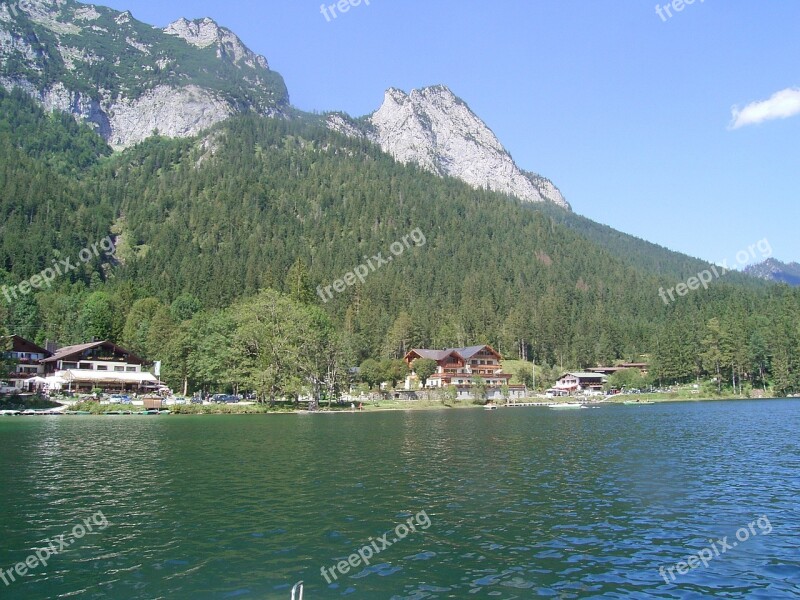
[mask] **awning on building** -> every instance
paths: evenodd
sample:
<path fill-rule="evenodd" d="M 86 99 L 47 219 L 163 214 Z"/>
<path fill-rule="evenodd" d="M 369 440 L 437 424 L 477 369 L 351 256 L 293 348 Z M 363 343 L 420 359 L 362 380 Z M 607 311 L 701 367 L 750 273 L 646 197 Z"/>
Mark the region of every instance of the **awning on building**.
<path fill-rule="evenodd" d="M 152 384 L 158 384 L 159 380 L 152 374 L 147 372 L 115 372 L 111 371 L 77 370 L 71 370 L 61 371 L 57 374 L 68 383 L 82 383 L 115 384 L 135 384 L 139 385 Z"/>

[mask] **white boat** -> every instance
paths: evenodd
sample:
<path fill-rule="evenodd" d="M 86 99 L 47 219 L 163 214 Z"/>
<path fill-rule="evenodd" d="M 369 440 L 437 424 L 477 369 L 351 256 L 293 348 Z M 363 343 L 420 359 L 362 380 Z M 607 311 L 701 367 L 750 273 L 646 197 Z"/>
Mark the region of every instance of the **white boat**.
<path fill-rule="evenodd" d="M 486 410 L 495 410 L 498 408 L 497 405 L 492 404 L 488 404 L 483 408 Z"/>
<path fill-rule="evenodd" d="M 568 409 L 583 409 L 588 408 L 582 404 L 572 403 L 557 403 L 555 404 L 550 404 L 546 406 L 551 409 L 561 410 Z"/>

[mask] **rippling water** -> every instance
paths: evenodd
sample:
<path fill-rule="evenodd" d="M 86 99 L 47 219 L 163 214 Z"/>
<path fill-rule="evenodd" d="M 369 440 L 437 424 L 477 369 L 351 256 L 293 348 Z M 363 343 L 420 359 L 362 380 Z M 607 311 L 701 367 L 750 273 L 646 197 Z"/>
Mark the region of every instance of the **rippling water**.
<path fill-rule="evenodd" d="M 0 570 L 9 569 L 100 510 L 108 523 L 97 528 L 7 586 L 0 580 L 0 598 L 162 599 L 288 599 L 292 583 L 305 580 L 305 599 L 344 597 L 402 599 L 445 598 L 800 598 L 800 401 L 761 401 L 605 407 L 593 410 L 561 411 L 533 408 L 301 416 L 103 417 L 0 418 L 0 495 Z M 358 566 L 329 585 L 320 573 L 423 510 L 431 522 L 379 553 L 369 567 Z M 737 531 L 745 541 L 680 576 L 673 565 L 725 538 L 735 542 Z M 658 571 L 673 566 L 674 580 Z"/>

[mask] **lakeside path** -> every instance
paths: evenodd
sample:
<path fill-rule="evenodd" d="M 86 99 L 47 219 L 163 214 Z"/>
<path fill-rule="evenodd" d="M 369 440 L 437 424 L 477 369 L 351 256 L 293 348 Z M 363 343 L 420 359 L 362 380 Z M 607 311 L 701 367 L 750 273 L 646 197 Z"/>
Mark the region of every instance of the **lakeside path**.
<path fill-rule="evenodd" d="M 318 414 L 322 415 L 407 411 L 437 411 L 457 409 L 485 410 L 485 405 L 464 401 L 452 403 L 433 400 L 414 400 L 410 401 L 388 400 L 364 402 L 362 410 L 353 409 L 348 405 L 321 406 L 319 410 L 313 412 L 289 406 L 270 407 L 253 403 L 224 405 L 175 405 L 164 407 L 162 415 L 193 415 L 197 416 L 210 415 L 301 415 Z M 758 400 L 758 398 L 747 398 L 739 396 L 699 397 L 676 394 L 630 394 L 598 399 L 566 398 L 548 398 L 539 396 L 518 401 L 508 405 L 501 403 L 495 405 L 498 409 L 513 408 L 544 408 L 554 404 L 586 404 L 595 407 L 618 405 L 636 406 L 640 401 L 642 406 L 665 403 L 685 403 L 742 400 Z M 70 408 L 87 411 L 94 415 L 104 415 L 109 412 L 130 410 L 130 406 L 112 405 L 99 405 L 95 403 L 85 403 L 73 406 L 63 405 L 49 409 L 49 412 L 61 413 Z"/>

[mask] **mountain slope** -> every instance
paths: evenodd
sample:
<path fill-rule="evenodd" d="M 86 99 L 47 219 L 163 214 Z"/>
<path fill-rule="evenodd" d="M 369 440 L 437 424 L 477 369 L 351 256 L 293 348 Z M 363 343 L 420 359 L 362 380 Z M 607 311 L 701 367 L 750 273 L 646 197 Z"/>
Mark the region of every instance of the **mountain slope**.
<path fill-rule="evenodd" d="M 20 88 L 36 99 L 47 109 L 58 109 L 93 124 L 100 135 L 114 147 L 121 148 L 140 142 L 157 130 L 166 135 L 180 137 L 193 135 L 234 114 L 251 111 L 264 115 L 281 115 L 289 108 L 287 91 L 281 76 L 270 70 L 266 60 L 248 50 L 234 34 L 208 19 L 194 22 L 180 20 L 161 30 L 136 20 L 130 14 L 99 6 L 79 4 L 73 0 L 38 0 L 17 5 L 0 4 L 0 84 L 7 89 Z"/>
<path fill-rule="evenodd" d="M 441 176 L 452 176 L 465 182 L 477 189 L 487 189 L 513 196 L 528 202 L 551 202 L 564 208 L 570 207 L 554 184 L 545 178 L 519 168 L 494 134 L 470 109 L 445 86 L 434 86 L 407 93 L 392 88 L 386 92 L 383 104 L 376 112 L 357 122 L 342 114 L 328 116 L 328 124 L 332 129 L 348 135 L 365 136 L 402 163 L 412 163 Z"/>
<path fill-rule="evenodd" d="M 271 287 L 319 305 L 331 318 L 349 349 L 349 365 L 411 346 L 462 346 L 468 343 L 491 343 L 507 356 L 536 356 L 537 362 L 573 368 L 649 354 L 654 373 L 669 380 L 694 379 L 712 334 L 723 336 L 721 345 L 760 362 L 743 366 L 753 373 L 777 373 L 780 391 L 791 390 L 800 367 L 796 359 L 800 292 L 749 278 L 750 286 L 727 276 L 666 306 L 658 296 L 658 287 L 675 285 L 681 269 L 699 270 L 700 263 L 584 220 L 549 203 L 524 203 L 399 163 L 367 140 L 343 136 L 318 123 L 303 120 L 267 119 L 251 115 L 226 120 L 198 139 L 155 138 L 106 158 L 104 146 L 87 143 L 86 127 L 75 128 L 56 115 L 47 115 L 19 92 L 4 99 L 4 114 L 19 115 L 24 128 L 0 127 L 0 285 L 16 287 L 58 258 L 79 256 L 79 250 L 113 234 L 117 249 L 114 257 L 100 257 L 54 280 L 51 288 L 37 290 L 2 305 L 10 314 L 0 324 L 30 339 L 78 342 L 96 336 L 115 339 L 151 322 L 152 342 L 132 341 L 152 358 L 172 364 L 181 357 L 167 355 L 170 327 L 187 326 L 187 349 L 206 337 L 202 323 L 226 316 L 231 303 Z M 326 301 L 314 291 L 333 284 L 380 254 L 394 258 Z M 26 143 L 26 130 L 57 140 L 53 152 Z M 425 241 L 395 255 L 392 246 L 417 229 Z M 61 166 L 74 158 L 83 165 L 76 172 Z M 661 276 L 640 265 L 648 262 L 661 266 Z M 202 308 L 194 325 L 184 323 Z"/>
<path fill-rule="evenodd" d="M 571 215 L 549 203 L 510 202 L 500 194 L 474 190 L 460 181 L 436 176 L 397 162 L 370 143 L 302 122 L 238 117 L 219 125 L 211 133 L 213 155 L 205 143 L 153 141 L 114 157 L 101 171 L 89 196 L 116 199 L 119 213 L 125 215 L 123 236 L 130 251 L 119 253 L 126 266 L 117 275 L 169 303 L 180 294 L 192 294 L 210 306 L 223 307 L 264 287 L 284 288 L 291 266 L 301 260 L 311 288 L 324 288 L 379 253 L 388 256 L 391 245 L 418 228 L 427 240 L 324 303 L 326 311 L 356 340 L 361 357 L 378 354 L 385 334 L 401 313 L 410 316 L 418 343 L 437 346 L 478 340 L 510 347 L 508 336 L 520 335 L 535 342 L 536 355 L 552 364 L 562 354 L 584 364 L 634 355 L 637 349 L 650 348 L 657 330 L 675 318 L 657 293 L 685 278 L 682 268 L 694 274 L 707 265 L 628 237 L 624 251 L 609 250 L 550 214 Z M 702 322 L 740 294 L 758 294 L 756 286 L 735 285 L 728 278 L 674 306 L 681 322 Z M 640 267 L 631 249 L 662 265 L 665 275 L 658 275 Z"/>

